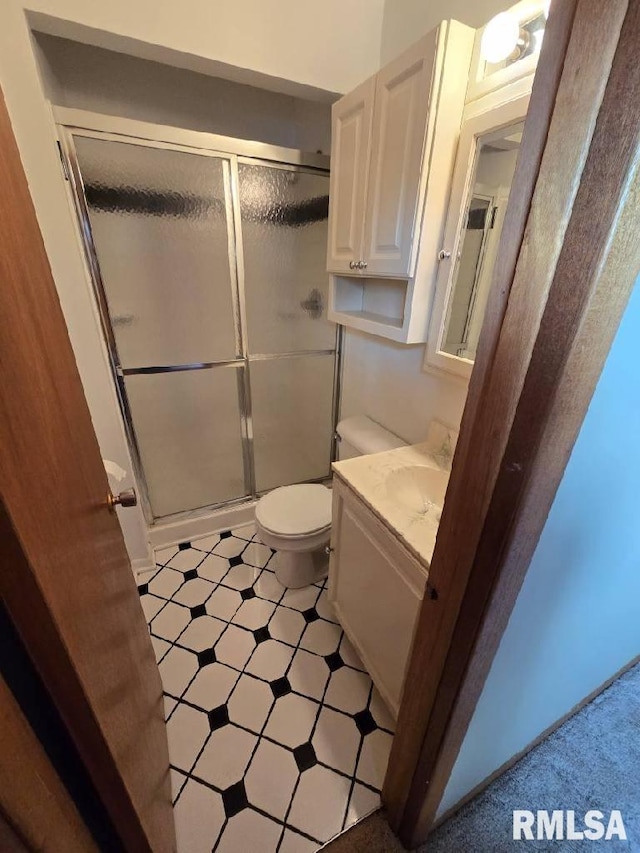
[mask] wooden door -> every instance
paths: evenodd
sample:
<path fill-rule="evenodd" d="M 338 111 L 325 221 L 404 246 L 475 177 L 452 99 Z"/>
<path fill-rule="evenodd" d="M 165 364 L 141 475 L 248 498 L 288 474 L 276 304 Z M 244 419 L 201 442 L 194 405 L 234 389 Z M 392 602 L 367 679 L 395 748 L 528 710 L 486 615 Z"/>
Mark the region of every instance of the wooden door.
<path fill-rule="evenodd" d="M 4 679 L 0 677 L 0 747 L 2 754 L 0 765 L 0 814 L 4 814 L 17 834 L 34 850 L 52 853 L 63 850 L 67 853 L 97 853 L 98 849 L 89 833 L 68 793 Z M 0 851 L 12 850 L 0 831 Z"/>
<path fill-rule="evenodd" d="M 327 267 L 331 273 L 354 272 L 350 265 L 362 259 L 363 226 L 371 141 L 371 128 L 376 78 L 372 77 L 334 104 L 332 110 L 332 145 L 330 191 L 329 228 Z"/>
<path fill-rule="evenodd" d="M 176 850 L 170 796 L 168 748 L 162 706 L 162 687 L 118 520 L 107 507 L 108 483 L 5 105 L 0 97 L 0 415 L 0 595 L 72 737 L 119 836 L 128 851 L 162 853 Z"/>
<path fill-rule="evenodd" d="M 411 253 L 418 200 L 427 122 L 434 74 L 439 30 L 435 29 L 379 72 L 376 82 L 371 161 L 365 219 L 364 252 L 367 274 L 411 276 Z"/>
<path fill-rule="evenodd" d="M 31 853 L 26 845 L 13 828 L 8 822 L 5 816 L 0 811 L 0 849 L 5 853 Z"/>

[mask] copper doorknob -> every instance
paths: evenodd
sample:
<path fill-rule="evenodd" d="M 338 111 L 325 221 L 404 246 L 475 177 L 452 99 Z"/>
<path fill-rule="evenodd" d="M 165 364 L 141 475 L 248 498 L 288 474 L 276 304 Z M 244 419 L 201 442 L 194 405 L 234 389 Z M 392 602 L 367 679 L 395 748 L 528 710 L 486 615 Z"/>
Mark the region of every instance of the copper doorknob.
<path fill-rule="evenodd" d="M 113 511 L 117 505 L 124 507 L 137 506 L 137 496 L 134 489 L 127 489 L 114 496 L 110 491 L 107 497 L 107 502 L 109 509 Z"/>

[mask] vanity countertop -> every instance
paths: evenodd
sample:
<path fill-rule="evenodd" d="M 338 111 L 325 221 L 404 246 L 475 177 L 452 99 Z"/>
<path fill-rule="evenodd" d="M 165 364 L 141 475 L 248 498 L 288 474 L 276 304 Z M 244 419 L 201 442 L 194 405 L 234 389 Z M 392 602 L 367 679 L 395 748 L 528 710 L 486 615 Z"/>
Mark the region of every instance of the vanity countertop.
<path fill-rule="evenodd" d="M 333 463 L 334 473 L 349 486 L 392 531 L 425 567 L 429 567 L 432 558 L 441 512 L 433 507 L 426 512 L 414 510 L 392 498 L 387 486 L 389 476 L 395 471 L 413 466 L 422 466 L 448 472 L 450 460 L 435 452 L 433 442 L 424 443 L 357 457 Z"/>

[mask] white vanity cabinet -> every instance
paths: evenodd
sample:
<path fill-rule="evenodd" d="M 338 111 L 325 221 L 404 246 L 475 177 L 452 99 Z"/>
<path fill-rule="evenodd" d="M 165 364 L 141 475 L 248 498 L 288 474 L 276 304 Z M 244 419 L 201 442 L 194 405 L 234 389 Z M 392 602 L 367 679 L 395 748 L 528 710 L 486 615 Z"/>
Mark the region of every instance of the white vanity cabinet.
<path fill-rule="evenodd" d="M 407 343 L 425 342 L 430 302 L 464 100 L 475 31 L 455 21 L 445 21 L 371 78 L 332 106 L 332 147 L 327 268 L 332 274 L 329 317 L 336 322 Z"/>
<path fill-rule="evenodd" d="M 391 531 L 339 477 L 335 475 L 333 485 L 332 547 L 329 574 L 329 596 L 341 625 L 356 650 L 389 709 L 397 716 L 416 622 L 426 585 L 427 572 Z"/>

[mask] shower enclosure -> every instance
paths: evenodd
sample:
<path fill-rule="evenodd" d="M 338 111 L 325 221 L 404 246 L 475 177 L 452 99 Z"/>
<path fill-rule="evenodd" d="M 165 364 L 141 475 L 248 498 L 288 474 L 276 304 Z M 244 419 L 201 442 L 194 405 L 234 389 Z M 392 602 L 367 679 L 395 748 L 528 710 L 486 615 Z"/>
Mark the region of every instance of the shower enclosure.
<path fill-rule="evenodd" d="M 326 157 L 199 133 L 179 132 L 189 145 L 67 126 L 61 129 L 62 144 L 127 432 L 148 521 L 248 500 L 280 485 L 328 478 L 333 456 L 339 362 L 337 327 L 326 320 L 328 278 L 325 269 L 329 183 Z"/>

